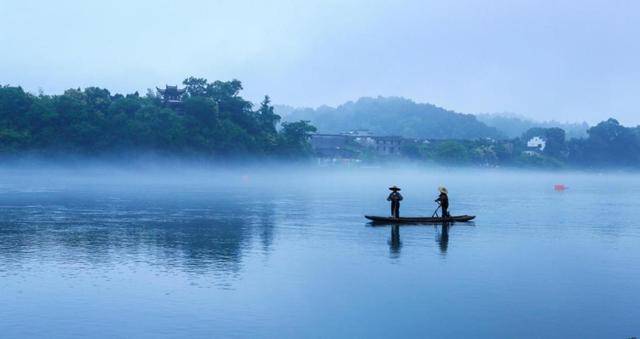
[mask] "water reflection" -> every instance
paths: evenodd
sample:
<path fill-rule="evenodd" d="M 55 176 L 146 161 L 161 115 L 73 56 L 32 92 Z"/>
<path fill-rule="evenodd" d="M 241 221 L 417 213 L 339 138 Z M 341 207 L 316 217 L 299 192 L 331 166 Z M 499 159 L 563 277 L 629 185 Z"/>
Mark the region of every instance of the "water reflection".
<path fill-rule="evenodd" d="M 449 243 L 449 233 L 450 223 L 446 222 L 444 222 L 440 227 L 440 232 L 439 232 L 437 237 L 437 241 L 439 245 L 440 251 L 442 255 L 446 255 Z"/>
<path fill-rule="evenodd" d="M 399 257 L 402 244 L 400 240 L 400 225 L 396 224 L 391 226 L 391 236 L 389 241 L 388 242 L 390 249 L 390 253 L 392 258 L 396 258 Z"/>
<path fill-rule="evenodd" d="M 260 236 L 262 247 L 263 252 L 266 253 L 270 252 L 272 244 L 273 244 L 275 231 L 274 212 L 276 208 L 275 204 L 270 203 L 264 205 L 262 209 L 257 213 L 259 229 L 260 229 Z"/>
<path fill-rule="evenodd" d="M 161 267 L 165 270 L 180 270 L 198 274 L 211 273 L 216 276 L 235 275 L 242 267 L 242 260 L 247 251 L 258 250 L 267 255 L 272 246 L 275 226 L 274 217 L 275 205 L 265 202 L 243 203 L 243 200 L 191 199 L 166 198 L 154 200 L 146 199 L 107 199 L 90 196 L 79 198 L 60 197 L 59 201 L 25 201 L 18 204 L 4 205 L 0 225 L 0 268 L 0 275 L 11 274 L 18 268 L 45 261 L 51 261 L 61 265 L 84 265 L 108 267 L 117 264 L 136 262 Z"/>
<path fill-rule="evenodd" d="M 440 225 L 433 225 L 436 232 L 435 240 L 438 244 L 441 255 L 446 255 L 449 245 L 449 231 L 452 224 L 448 222 L 445 222 Z M 390 252 L 392 258 L 398 258 L 401 253 L 402 243 L 400 237 L 400 224 L 392 224 L 391 227 L 391 233 L 390 237 L 388 241 Z M 424 225 L 418 225 L 418 227 L 428 227 L 430 226 Z"/>

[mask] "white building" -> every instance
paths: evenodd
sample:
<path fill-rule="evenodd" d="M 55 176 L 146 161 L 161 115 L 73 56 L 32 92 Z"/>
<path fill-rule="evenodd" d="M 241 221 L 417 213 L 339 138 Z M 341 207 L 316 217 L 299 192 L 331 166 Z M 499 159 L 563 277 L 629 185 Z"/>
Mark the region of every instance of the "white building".
<path fill-rule="evenodd" d="M 546 146 L 546 142 L 542 137 L 536 136 L 532 138 L 527 142 L 527 147 L 529 148 L 533 148 L 540 151 L 543 151 Z"/>
<path fill-rule="evenodd" d="M 359 137 L 368 137 L 374 135 L 368 130 L 354 130 L 346 133 L 345 134 L 350 136 Z"/>

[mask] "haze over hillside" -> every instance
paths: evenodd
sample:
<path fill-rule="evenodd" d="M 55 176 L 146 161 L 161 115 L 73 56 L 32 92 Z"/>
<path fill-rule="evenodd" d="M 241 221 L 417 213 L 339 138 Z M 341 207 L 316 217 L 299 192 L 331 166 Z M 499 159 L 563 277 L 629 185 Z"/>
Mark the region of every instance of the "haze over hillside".
<path fill-rule="evenodd" d="M 295 108 L 291 106 L 282 105 L 274 107 L 278 114 L 292 120 L 309 120 L 316 127 L 320 133 L 339 133 L 361 129 L 367 130 L 378 135 L 398 135 L 410 138 L 454 139 L 473 139 L 489 137 L 498 139 L 519 137 L 529 129 L 538 127 L 543 128 L 559 127 L 566 131 L 567 138 L 582 138 L 587 136 L 586 132 L 589 127 L 587 123 L 564 123 L 553 121 L 540 122 L 521 116 L 513 114 L 464 114 L 445 109 L 429 103 L 417 103 L 409 99 L 398 97 L 364 97 L 354 101 L 350 101 L 337 107 L 321 106 L 315 109 L 309 108 Z"/>
<path fill-rule="evenodd" d="M 501 138 L 505 136 L 497 130 L 479 121 L 472 114 L 462 114 L 426 103 L 417 103 L 409 99 L 398 97 L 379 97 L 375 98 L 363 97 L 354 102 L 350 101 L 335 108 L 324 106 L 313 109 L 309 108 L 295 109 L 288 113 L 283 112 L 289 119 L 308 120 L 322 133 L 338 133 L 353 130 L 364 129 L 378 135 L 399 135 L 405 137 L 414 138 L 453 139 Z"/>
<path fill-rule="evenodd" d="M 566 133 L 567 139 L 578 138 L 582 138 L 587 137 L 587 132 L 589 125 L 585 122 L 560 122 L 552 120 L 550 121 L 536 121 L 520 115 L 509 113 L 496 113 L 492 114 L 480 114 L 476 115 L 477 119 L 489 126 L 497 128 L 501 132 L 510 138 L 519 137 L 528 130 L 532 128 L 551 128 L 555 127 L 562 128 Z"/>

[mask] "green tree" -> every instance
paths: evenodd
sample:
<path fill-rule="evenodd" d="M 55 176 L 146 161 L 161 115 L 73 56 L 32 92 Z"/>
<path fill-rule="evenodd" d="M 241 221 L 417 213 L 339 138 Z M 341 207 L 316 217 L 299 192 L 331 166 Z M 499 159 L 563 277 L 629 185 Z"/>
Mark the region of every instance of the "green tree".
<path fill-rule="evenodd" d="M 206 97 L 208 92 L 208 85 L 207 80 L 203 78 L 189 77 L 182 82 L 185 86 L 186 92 L 190 97 Z"/>
<path fill-rule="evenodd" d="M 640 140 L 634 130 L 620 125 L 617 120 L 610 118 L 589 129 L 587 133 L 589 136 L 583 144 L 584 151 L 580 154 L 586 158 L 577 160 L 580 162 L 608 166 L 631 166 L 635 167 L 640 166 Z"/>
<path fill-rule="evenodd" d="M 556 127 L 557 128 L 549 128 L 545 130 L 545 134 L 546 144 L 544 151 L 543 151 L 545 155 L 553 157 L 559 159 L 565 158 L 567 149 L 564 130 Z"/>
<path fill-rule="evenodd" d="M 306 156 L 311 154 L 311 148 L 308 141 L 311 133 L 315 132 L 316 130 L 315 126 L 310 125 L 308 121 L 300 121 L 296 122 L 284 122 L 282 125 L 282 129 L 280 132 L 280 137 L 279 148 L 282 155 L 289 157 L 302 156 Z"/>
<path fill-rule="evenodd" d="M 437 161 L 447 163 L 460 164 L 467 163 L 470 158 L 469 152 L 465 146 L 459 142 L 451 140 L 446 141 L 438 142 L 435 147 L 433 154 L 434 159 Z"/>
<path fill-rule="evenodd" d="M 269 134 L 276 134 L 276 124 L 281 120 L 280 116 L 274 113 L 274 107 L 270 105 L 271 101 L 269 96 L 267 95 L 261 103 L 260 107 L 257 112 L 257 116 L 261 129 L 265 132 Z"/>
<path fill-rule="evenodd" d="M 199 123 L 211 124 L 215 122 L 218 118 L 218 107 L 216 103 L 211 98 L 203 97 L 189 97 L 184 102 L 184 110 L 185 114 L 191 115 L 197 119 Z"/>

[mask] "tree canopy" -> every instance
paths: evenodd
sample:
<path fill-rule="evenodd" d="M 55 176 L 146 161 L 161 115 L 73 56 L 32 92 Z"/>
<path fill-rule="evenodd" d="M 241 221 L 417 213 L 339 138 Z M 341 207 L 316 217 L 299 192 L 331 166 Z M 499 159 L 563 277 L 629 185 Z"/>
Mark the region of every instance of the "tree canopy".
<path fill-rule="evenodd" d="M 23 153 L 97 155 L 109 153 L 136 152 L 140 151 L 184 155 L 201 155 L 213 157 L 241 157 L 245 155 L 283 157 L 302 157 L 310 154 L 307 136 L 316 129 L 304 121 L 285 123 L 280 131 L 276 128 L 281 117 L 274 113 L 269 96 L 265 97 L 258 110 L 253 110 L 253 104 L 240 96 L 242 85 L 239 80 L 210 82 L 205 79 L 190 77 L 184 81 L 185 90 L 179 105 L 167 105 L 157 93 L 150 91 L 145 97 L 135 93 L 125 95 L 112 93 L 105 88 L 91 87 L 83 89 L 70 89 L 59 95 L 34 95 L 26 92 L 20 87 L 0 86 L 0 154 L 6 155 Z"/>

